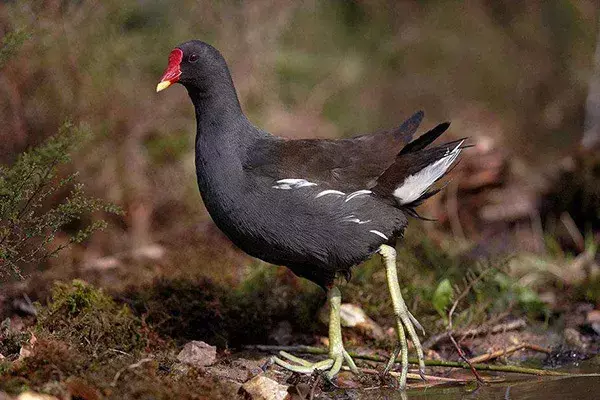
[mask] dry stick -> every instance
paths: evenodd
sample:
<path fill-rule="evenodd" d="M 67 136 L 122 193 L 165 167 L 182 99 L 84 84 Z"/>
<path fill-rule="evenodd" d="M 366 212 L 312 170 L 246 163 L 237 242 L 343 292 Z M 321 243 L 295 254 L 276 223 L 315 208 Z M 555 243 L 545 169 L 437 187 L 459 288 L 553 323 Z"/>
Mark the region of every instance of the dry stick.
<path fill-rule="evenodd" d="M 505 349 L 499 350 L 491 353 L 485 354 L 469 359 L 469 363 L 479 363 L 487 361 L 510 354 L 523 349 L 527 349 L 548 354 L 551 352 L 549 350 L 538 346 L 525 343 L 521 343 L 521 344 L 509 347 Z"/>
<path fill-rule="evenodd" d="M 479 371 L 491 371 L 500 372 L 517 373 L 540 376 L 565 376 L 563 377 L 576 376 L 600 377 L 600 374 L 578 374 L 556 371 L 506 365 L 473 364 L 472 367 Z M 271 352 L 282 351 L 318 355 L 328 354 L 329 349 L 302 345 L 294 346 L 264 345 L 255 345 L 251 346 L 245 346 L 245 349 Z M 425 365 L 432 367 L 445 367 L 452 368 L 471 369 L 467 363 L 441 360 L 425 360 Z M 386 363 L 388 360 L 375 355 L 358 354 L 354 352 L 349 352 L 349 355 L 353 358 L 377 362 Z M 418 365 L 418 360 L 412 358 L 408 359 L 409 364 Z"/>
<path fill-rule="evenodd" d="M 476 278 L 471 281 L 463 291 L 457 298 L 453 304 L 448 314 L 448 325 L 447 334 L 457 351 L 461 359 L 463 359 L 468 365 L 473 374 L 479 383 L 486 383 L 483 379 L 467 358 L 462 349 L 458 344 L 454 338 L 452 334 L 453 326 L 452 317 L 453 319 L 453 314 L 457 307 L 459 302 L 467 295 L 475 284 L 481 280 L 490 269 L 487 269 L 480 273 Z"/>
<path fill-rule="evenodd" d="M 121 374 L 127 370 L 132 370 L 141 366 L 145 363 L 152 361 L 153 361 L 153 358 L 144 358 L 139 361 L 138 362 L 125 367 L 119 370 L 115 375 L 112 382 L 111 382 L 110 386 L 115 387 L 116 387 L 118 381 L 121 375 Z"/>
<path fill-rule="evenodd" d="M 571 216 L 568 212 L 563 212 L 560 217 L 561 222 L 563 223 L 566 228 L 574 243 L 577 247 L 580 252 L 585 252 L 585 240 L 583 236 Z"/>
<path fill-rule="evenodd" d="M 452 335 L 450 331 L 449 330 L 448 335 L 448 336 L 453 344 L 458 353 L 460 358 L 467 363 L 473 374 L 478 382 L 483 383 L 485 383 L 484 379 L 483 379 L 474 367 L 472 363 L 467 359 L 465 354 Z"/>
<path fill-rule="evenodd" d="M 456 333 L 461 335 L 461 339 L 458 341 L 462 342 L 465 338 L 488 334 L 504 333 L 508 331 L 524 328 L 527 324 L 524 319 L 518 319 L 511 321 L 507 322 L 498 324 L 487 324 L 481 327 L 477 328 L 470 329 L 463 331 L 455 332 L 451 332 L 454 334 Z M 503 317 L 496 320 L 500 320 L 510 313 L 506 313 Z"/>
<path fill-rule="evenodd" d="M 445 377 L 441 377 L 430 375 L 423 375 L 426 379 L 426 381 L 452 382 L 457 383 L 465 383 L 470 380 L 464 379 L 451 378 Z M 381 371 L 369 368 L 359 368 L 359 371 L 365 374 L 372 375 L 381 375 Z M 420 374 L 413 373 L 408 373 L 407 378 L 420 381 L 424 381 Z M 396 377 L 400 377 L 401 373 L 390 371 L 389 375 Z M 342 369 L 349 371 L 349 367 L 343 365 Z"/>
<path fill-rule="evenodd" d="M 456 331 L 454 330 L 450 333 L 461 337 L 461 340 L 469 336 L 471 337 L 478 336 L 490 333 L 492 334 L 520 329 L 526 326 L 526 321 L 522 319 L 518 319 L 516 320 L 491 326 L 488 325 L 477 328 L 469 329 L 461 331 Z M 442 333 L 434 336 L 425 342 L 424 347 L 430 348 L 445 340 L 449 339 L 446 331 Z"/>

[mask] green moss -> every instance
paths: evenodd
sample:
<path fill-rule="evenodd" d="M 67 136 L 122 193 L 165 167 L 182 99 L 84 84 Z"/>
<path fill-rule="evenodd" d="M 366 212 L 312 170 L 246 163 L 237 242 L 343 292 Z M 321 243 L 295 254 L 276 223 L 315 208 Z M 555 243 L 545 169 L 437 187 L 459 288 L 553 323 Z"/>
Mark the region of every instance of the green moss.
<path fill-rule="evenodd" d="M 142 336 L 143 330 L 141 320 L 133 314 L 127 306 L 118 304 L 101 290 L 95 288 L 80 280 L 75 280 L 70 283 L 56 283 L 52 292 L 52 298 L 48 305 L 40 309 L 36 330 L 42 334 L 71 343 L 83 352 L 99 357 L 112 355 L 111 351 L 121 351 L 128 352 L 142 349 L 147 343 L 147 338 Z"/>

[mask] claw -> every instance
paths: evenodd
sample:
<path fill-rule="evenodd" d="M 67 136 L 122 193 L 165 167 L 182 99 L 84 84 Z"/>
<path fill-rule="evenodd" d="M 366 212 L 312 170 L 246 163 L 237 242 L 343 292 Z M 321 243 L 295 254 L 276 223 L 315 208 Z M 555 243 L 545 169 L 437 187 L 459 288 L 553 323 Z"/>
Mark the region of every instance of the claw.
<path fill-rule="evenodd" d="M 426 334 L 426 333 L 424 329 L 417 319 L 413 316 L 411 312 L 407 310 L 408 311 L 408 315 L 410 319 L 413 324 L 422 334 L 424 337 Z"/>

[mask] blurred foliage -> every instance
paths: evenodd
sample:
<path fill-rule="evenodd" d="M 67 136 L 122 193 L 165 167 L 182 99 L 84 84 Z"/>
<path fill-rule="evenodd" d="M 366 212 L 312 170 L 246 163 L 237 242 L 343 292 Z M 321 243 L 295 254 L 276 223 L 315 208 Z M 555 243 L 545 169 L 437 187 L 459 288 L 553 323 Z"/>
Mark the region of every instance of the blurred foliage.
<path fill-rule="evenodd" d="M 8 32 L 2 39 L 0 46 L 0 69 L 9 60 L 11 56 L 15 54 L 23 43 L 29 36 L 26 32 L 20 31 L 13 32 Z"/>
<path fill-rule="evenodd" d="M 563 213 L 567 211 L 577 227 L 581 227 L 582 233 L 590 235 L 600 230 L 600 184 L 600 154 L 596 149 L 588 152 L 582 152 L 567 160 L 569 164 L 553 181 L 540 208 L 540 212 L 547 222 L 546 229 L 550 235 L 557 236 L 561 232 L 557 229 L 562 225 L 558 223 Z M 561 243 L 562 247 L 567 247 L 565 243 Z"/>
<path fill-rule="evenodd" d="M 57 178 L 59 166 L 70 161 L 69 153 L 80 140 L 81 131 L 67 122 L 57 135 L 50 138 L 42 145 L 21 154 L 15 163 L 9 167 L 0 166 L 0 278 L 5 278 L 11 273 L 21 276 L 21 266 L 31 264 L 39 264 L 71 243 L 81 243 L 95 231 L 106 227 L 106 222 L 99 220 L 87 223 L 82 219 L 91 213 L 101 210 L 107 212 L 118 213 L 118 208 L 97 199 L 87 197 L 83 190 L 83 185 L 74 183 L 75 173 L 62 178 Z M 80 225 L 69 236 L 68 240 L 54 243 L 58 235 L 68 224 Z M 59 203 L 50 208 L 47 207 L 48 200 L 64 190 L 70 191 Z"/>
<path fill-rule="evenodd" d="M 579 139 L 586 89 L 592 63 L 598 9 L 593 0 L 513 2 L 400 2 L 381 0 L 370 2 L 217 2 L 183 0 L 175 7 L 165 0 L 127 1 L 112 0 L 69 2 L 8 2 L 0 10 L 0 33 L 23 29 L 31 36 L 6 64 L 0 77 L 1 162 L 13 163 L 20 151 L 40 143 L 60 127 L 66 116 L 88 125 L 93 137 L 74 155 L 72 168 L 94 196 L 107 199 L 127 211 L 105 235 L 94 235 L 90 247 L 108 254 L 119 253 L 157 240 L 168 247 L 177 247 L 188 259 L 177 259 L 178 268 L 204 268 L 208 274 L 239 278 L 240 255 L 225 251 L 220 257 L 207 249 L 215 247 L 214 234 L 204 232 L 208 217 L 200 205 L 194 176 L 193 149 L 194 116 L 192 108 L 181 87 L 156 95 L 153 89 L 164 68 L 169 51 L 179 43 L 192 38 L 204 39 L 221 49 L 229 64 L 243 106 L 251 120 L 267 130 L 290 137 L 340 137 L 395 126 L 416 109 L 426 108 L 429 121 L 452 119 L 456 136 L 486 136 L 517 154 L 536 154 L 526 162 L 542 164 Z M 4 42 L 18 42 L 20 38 L 5 34 Z"/>

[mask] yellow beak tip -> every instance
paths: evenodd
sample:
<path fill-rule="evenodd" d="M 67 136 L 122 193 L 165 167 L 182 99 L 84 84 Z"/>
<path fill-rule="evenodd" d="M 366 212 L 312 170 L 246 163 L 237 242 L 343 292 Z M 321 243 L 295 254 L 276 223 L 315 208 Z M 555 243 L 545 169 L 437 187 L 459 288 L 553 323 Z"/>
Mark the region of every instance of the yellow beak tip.
<path fill-rule="evenodd" d="M 165 81 L 163 81 L 159 82 L 156 88 L 156 91 L 157 93 L 167 88 L 171 85 L 171 82 L 167 80 Z"/>

